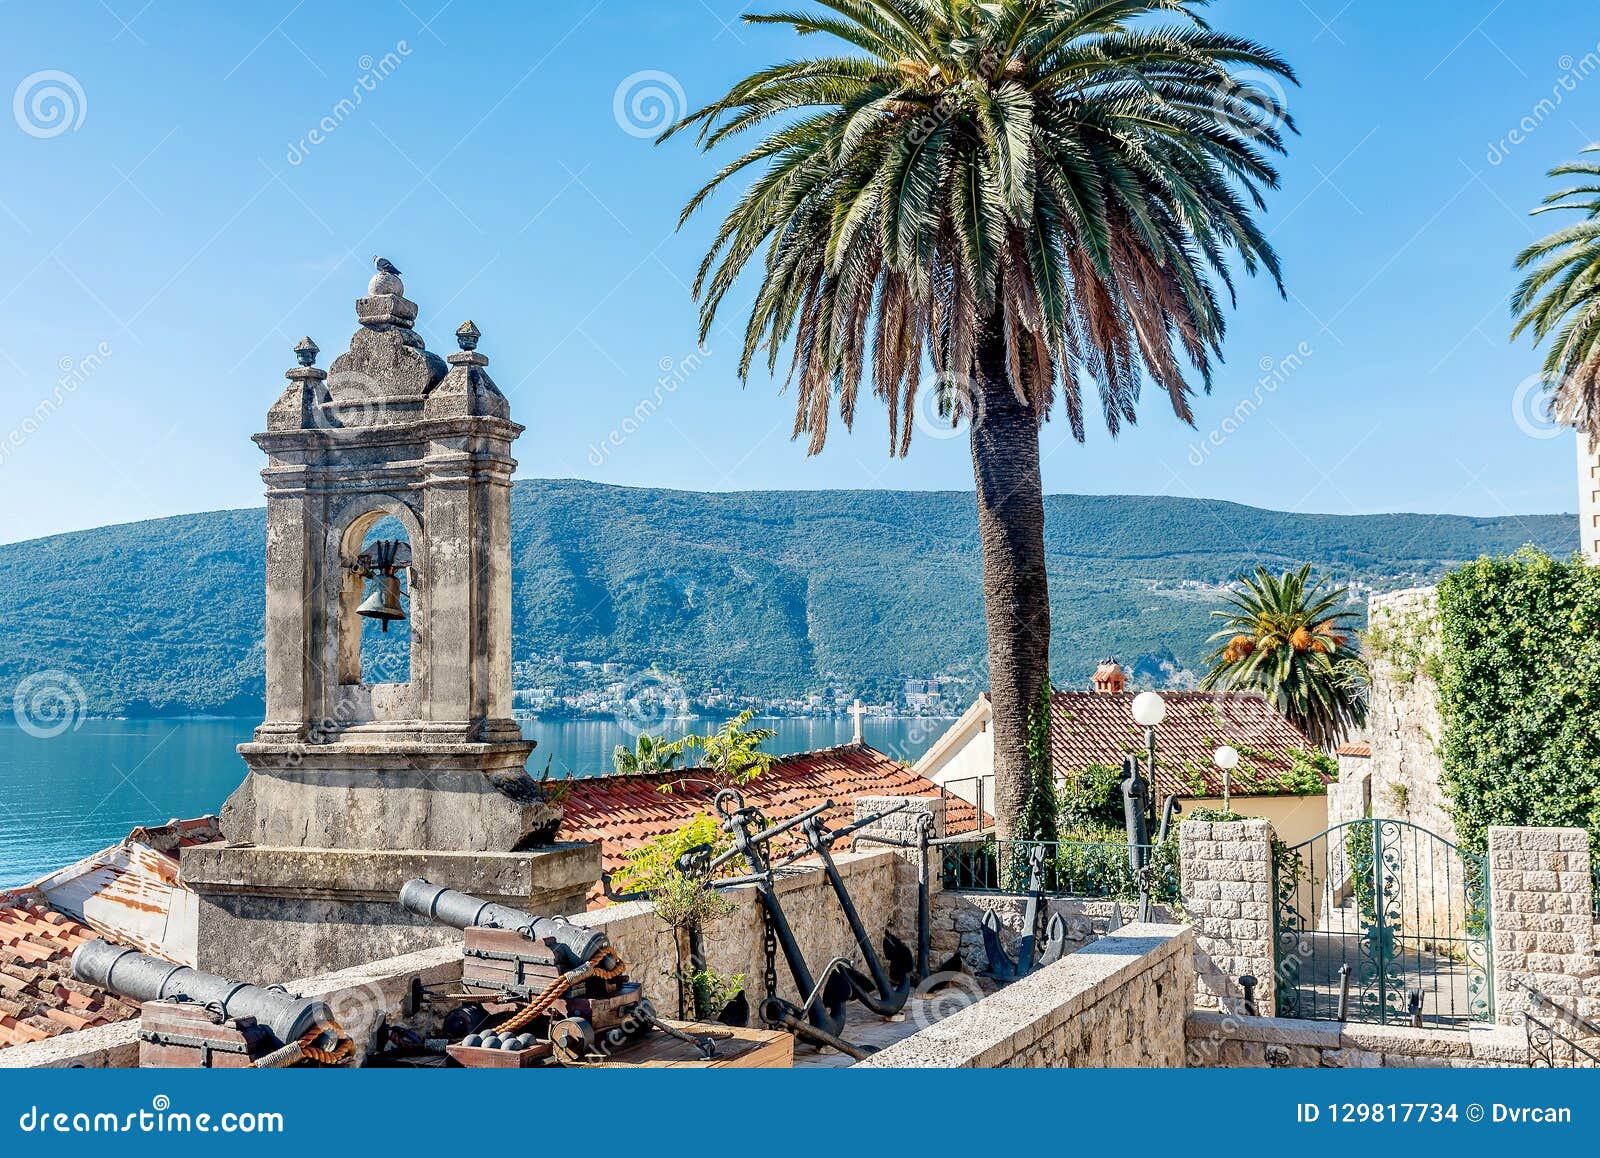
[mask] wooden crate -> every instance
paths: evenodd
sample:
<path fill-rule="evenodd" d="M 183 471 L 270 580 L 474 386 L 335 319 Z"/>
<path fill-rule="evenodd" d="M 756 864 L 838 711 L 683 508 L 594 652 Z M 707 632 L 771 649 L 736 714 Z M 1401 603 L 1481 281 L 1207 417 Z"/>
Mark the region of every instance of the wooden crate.
<path fill-rule="evenodd" d="M 141 1008 L 139 1064 L 141 1068 L 250 1068 L 256 1059 L 273 1051 L 279 1045 L 269 1031 L 248 1017 L 218 1025 L 214 1015 L 203 1007 L 190 1003 L 166 1002 L 145 1002 Z"/>
<path fill-rule="evenodd" d="M 788 1032 L 700 1023 L 668 1021 L 674 1027 L 691 1034 L 707 1034 L 715 1037 L 719 1056 L 706 1061 L 694 1046 L 659 1031 L 654 1031 L 641 1041 L 621 1049 L 594 1068 L 792 1068 L 794 1039 Z"/>
<path fill-rule="evenodd" d="M 446 1046 L 448 1056 L 463 1066 L 469 1068 L 527 1068 L 542 1065 L 544 1059 L 549 1057 L 552 1051 L 548 1043 L 537 1043 L 526 1050 L 510 1051 L 454 1044 Z"/>

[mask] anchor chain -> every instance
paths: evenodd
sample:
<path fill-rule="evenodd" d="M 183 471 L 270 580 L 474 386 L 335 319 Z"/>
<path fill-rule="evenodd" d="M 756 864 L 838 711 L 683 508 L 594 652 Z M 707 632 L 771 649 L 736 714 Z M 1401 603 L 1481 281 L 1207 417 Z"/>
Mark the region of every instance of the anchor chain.
<path fill-rule="evenodd" d="M 763 928 L 764 976 L 765 996 L 770 999 L 778 996 L 777 955 L 777 940 L 772 917 L 766 906 L 758 906 L 762 916 Z"/>

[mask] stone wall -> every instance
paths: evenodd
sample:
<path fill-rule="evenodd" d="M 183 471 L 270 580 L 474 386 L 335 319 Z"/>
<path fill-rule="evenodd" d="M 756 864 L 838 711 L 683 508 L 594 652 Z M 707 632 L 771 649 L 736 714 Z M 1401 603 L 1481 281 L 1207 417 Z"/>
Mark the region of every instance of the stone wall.
<path fill-rule="evenodd" d="M 1243 1012 L 1242 975 L 1255 977 L 1257 1009 L 1274 1009 L 1274 976 L 1272 858 L 1273 829 L 1268 821 L 1254 819 L 1228 822 L 1184 821 L 1180 828 L 1180 865 L 1183 906 L 1195 930 L 1196 1006 Z"/>
<path fill-rule="evenodd" d="M 980 930 L 985 913 L 994 912 L 1000 924 L 1000 939 L 1009 952 L 1015 954 L 1015 943 L 1022 933 L 1027 897 L 1010 894 L 946 891 L 933 895 L 930 918 L 930 955 L 935 966 L 959 952 L 969 971 L 977 972 L 988 964 Z M 1131 922 L 1137 915 L 1138 901 L 1093 900 L 1074 898 L 1044 898 L 1041 904 L 1040 937 L 1053 916 L 1060 914 L 1067 926 L 1067 953 L 1075 952 L 1110 932 L 1114 925 Z M 1167 905 L 1152 906 L 1152 922 L 1169 923 L 1175 919 Z M 1120 919 L 1113 916 L 1119 910 Z"/>
<path fill-rule="evenodd" d="M 1351 1068 L 1484 1067 L 1527 1066 L 1528 1060 L 1527 1040 L 1521 1028 L 1486 1027 L 1468 1032 L 1247 1016 L 1196 1010 L 1186 1021 L 1189 1067 Z"/>
<path fill-rule="evenodd" d="M 1185 1062 L 1185 1043 L 1181 1012 L 1188 1010 L 1193 998 L 1193 931 L 1183 926 L 1133 923 L 856 1064 L 858 1068 L 906 1068 L 939 1067 L 976 1068 L 1181 1067 Z"/>
<path fill-rule="evenodd" d="M 1329 828 L 1367 817 L 1371 813 L 1372 797 L 1371 774 L 1372 760 L 1370 754 L 1363 755 L 1340 750 L 1337 759 L 1339 774 L 1338 780 L 1327 787 L 1327 822 Z"/>
<path fill-rule="evenodd" d="M 1455 842 L 1455 828 L 1443 792 L 1440 747 L 1442 731 L 1438 692 L 1432 673 L 1438 652 L 1436 591 L 1429 586 L 1374 596 L 1369 605 L 1369 636 L 1371 656 L 1368 729 L 1372 752 L 1370 770 L 1370 796 L 1372 816 L 1409 821 Z"/>
<path fill-rule="evenodd" d="M 1596 958 L 1590 840 L 1585 830 L 1572 828 L 1493 827 L 1489 828 L 1492 948 L 1494 957 L 1496 1018 L 1502 1024 L 1515 1023 L 1520 1012 L 1533 1006 L 1529 986 L 1577 1017 L 1600 1021 L 1600 962 Z"/>
<path fill-rule="evenodd" d="M 931 851 L 925 854 L 920 847 L 919 834 L 926 823 L 929 841 L 941 839 L 946 835 L 946 809 L 943 797 L 904 797 L 860 796 L 855 801 L 855 821 L 884 812 L 902 803 L 907 807 L 864 828 L 851 840 L 857 850 L 892 849 L 900 863 L 895 872 L 896 887 L 891 909 L 893 919 L 889 927 L 906 944 L 916 950 L 921 881 L 926 880 L 930 907 L 941 889 L 942 877 L 938 870 L 939 858 Z M 872 840 L 875 836 L 907 843 L 910 847 L 880 844 Z"/>

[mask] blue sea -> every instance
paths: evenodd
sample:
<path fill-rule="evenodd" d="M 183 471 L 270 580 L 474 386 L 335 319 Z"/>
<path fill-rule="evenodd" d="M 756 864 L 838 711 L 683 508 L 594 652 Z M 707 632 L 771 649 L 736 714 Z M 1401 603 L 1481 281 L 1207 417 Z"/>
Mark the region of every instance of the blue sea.
<path fill-rule="evenodd" d="M 122 839 L 135 826 L 215 812 L 242 779 L 245 768 L 234 747 L 250 737 L 256 721 L 240 719 L 84 720 L 73 729 L 49 738 L 36 737 L 9 723 L 0 727 L 0 887 L 25 883 Z M 538 743 L 528 767 L 537 776 L 549 765 L 552 776 L 586 776 L 611 771 L 614 746 L 632 741 L 632 732 L 616 720 L 526 720 L 524 733 Z M 868 719 L 863 723 L 867 742 L 899 759 L 914 762 L 949 725 L 941 719 Z M 848 742 L 852 730 L 849 718 L 760 720 L 779 734 L 766 747 L 783 755 Z M 688 719 L 668 722 L 658 729 L 670 735 L 707 730 L 720 721 Z"/>

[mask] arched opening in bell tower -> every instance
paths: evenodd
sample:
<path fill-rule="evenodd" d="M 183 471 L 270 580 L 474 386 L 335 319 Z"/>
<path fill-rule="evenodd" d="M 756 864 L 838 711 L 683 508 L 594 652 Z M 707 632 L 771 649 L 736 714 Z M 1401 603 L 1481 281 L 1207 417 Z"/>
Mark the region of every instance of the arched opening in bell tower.
<path fill-rule="evenodd" d="M 414 522 L 403 507 L 385 505 L 353 519 L 342 536 L 339 556 L 341 583 L 337 622 L 339 682 L 342 686 L 363 686 L 371 690 L 375 718 L 392 717 L 403 710 L 412 674 L 416 579 Z"/>

